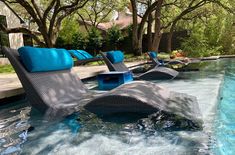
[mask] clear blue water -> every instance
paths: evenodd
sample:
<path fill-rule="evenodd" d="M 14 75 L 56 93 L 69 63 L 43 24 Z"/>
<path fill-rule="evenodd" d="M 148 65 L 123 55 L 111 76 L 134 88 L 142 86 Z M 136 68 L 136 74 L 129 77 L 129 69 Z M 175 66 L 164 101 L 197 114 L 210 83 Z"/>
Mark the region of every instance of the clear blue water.
<path fill-rule="evenodd" d="M 220 102 L 220 104 L 218 104 L 218 108 L 217 117 L 215 125 L 216 130 L 215 133 L 216 145 L 214 154 L 219 155 L 234 155 L 235 153 L 235 102 L 235 64 L 230 61 L 226 67 L 225 71 L 225 75 L 223 85 L 221 89 Z"/>
<path fill-rule="evenodd" d="M 201 65 L 201 72 L 188 72 L 181 75 L 185 78 L 171 81 L 155 81 L 160 85 L 175 91 L 187 93 L 197 97 L 198 101 L 203 117 L 204 124 L 202 130 L 190 130 L 184 129 L 174 130 L 174 128 L 165 128 L 171 126 L 172 121 L 167 120 L 159 122 L 154 122 L 147 118 L 137 121 L 132 120 L 137 117 L 132 115 L 124 119 L 119 116 L 116 122 L 108 121 L 112 118 L 101 119 L 90 113 L 85 111 L 70 116 L 63 120 L 57 121 L 47 121 L 33 108 L 25 101 L 22 101 L 1 107 L 0 114 L 0 155 L 9 154 L 57 154 L 65 155 L 69 154 L 90 155 L 144 155 L 168 154 L 181 155 L 214 154 L 218 155 L 223 154 L 227 155 L 231 154 L 235 154 L 234 141 L 235 118 L 234 113 L 235 108 L 232 105 L 235 99 L 234 92 L 234 82 L 235 84 L 234 72 L 235 60 L 226 59 L 226 60 L 215 61 Z M 88 82 L 87 86 L 92 87 L 97 84 L 93 82 Z"/>

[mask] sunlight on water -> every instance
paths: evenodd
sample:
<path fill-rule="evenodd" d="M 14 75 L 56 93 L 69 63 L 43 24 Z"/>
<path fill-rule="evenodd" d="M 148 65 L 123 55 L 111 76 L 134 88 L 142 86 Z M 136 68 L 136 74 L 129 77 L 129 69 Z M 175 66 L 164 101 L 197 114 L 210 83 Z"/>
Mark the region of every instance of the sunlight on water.
<path fill-rule="evenodd" d="M 235 64 L 234 66 L 230 65 L 231 66 L 227 67 L 224 81 L 224 84 L 221 91 L 221 99 L 220 103 L 218 107 L 218 112 L 217 119 L 215 124 L 216 132 L 215 137 L 216 141 L 215 154 L 218 155 L 234 155 L 235 153 L 235 105 L 234 107 L 235 101 L 235 73 Z"/>
<path fill-rule="evenodd" d="M 2 109 L 0 112 L 0 154 L 3 155 L 8 154 L 17 153 L 21 152 L 21 144 L 22 144 L 26 141 L 27 137 L 27 131 L 30 127 L 30 125 L 28 121 L 30 117 L 29 116 L 30 110 L 31 112 L 31 107 L 28 106 L 24 104 L 22 105 L 18 103 L 15 103 L 18 105 L 10 105 L 12 106 L 6 109 Z"/>

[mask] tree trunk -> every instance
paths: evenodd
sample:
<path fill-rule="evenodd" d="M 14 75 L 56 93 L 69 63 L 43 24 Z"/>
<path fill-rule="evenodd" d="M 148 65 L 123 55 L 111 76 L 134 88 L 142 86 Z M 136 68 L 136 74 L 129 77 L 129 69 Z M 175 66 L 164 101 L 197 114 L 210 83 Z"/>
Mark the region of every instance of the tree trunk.
<path fill-rule="evenodd" d="M 47 36 L 44 36 L 43 34 L 43 38 L 46 44 L 46 47 L 50 48 L 54 47 L 53 42 L 52 44 L 52 39 Z M 46 35 L 47 35 L 47 34 L 46 33 Z"/>
<path fill-rule="evenodd" d="M 142 50 L 142 47 L 140 48 L 138 36 L 138 24 L 137 17 L 138 19 L 137 13 L 137 9 L 136 2 L 135 0 L 131 0 L 132 10 L 132 15 L 133 13 L 132 17 L 133 21 L 132 34 L 132 45 L 133 51 L 135 55 L 141 55 L 142 51 L 139 50 Z"/>
<path fill-rule="evenodd" d="M 148 20 L 147 31 L 147 47 L 148 51 L 151 51 L 152 49 L 152 44 L 153 39 L 152 35 L 153 37 L 152 32 L 152 25 L 153 19 L 152 14 L 149 14 Z"/>
<path fill-rule="evenodd" d="M 167 52 L 171 52 L 172 50 L 172 41 L 174 29 L 176 25 L 176 22 L 173 22 L 171 26 L 170 31 L 168 35 L 167 42 Z"/>
<path fill-rule="evenodd" d="M 161 30 L 161 7 L 162 9 L 163 0 L 159 0 L 159 2 L 157 6 L 157 10 L 155 12 L 155 31 L 153 40 L 151 48 L 152 51 L 158 51 L 161 38 L 162 35 Z"/>
<path fill-rule="evenodd" d="M 155 40 L 152 45 L 152 49 L 150 50 L 154 51 L 158 51 L 159 53 L 159 47 L 162 36 L 162 34 L 160 31 L 159 36 L 158 34 Z"/>
<path fill-rule="evenodd" d="M 133 39 L 133 51 L 136 56 L 138 56 L 142 55 L 142 40 L 140 40 L 136 38 L 137 39 Z"/>
<path fill-rule="evenodd" d="M 133 49 L 136 55 L 141 55 L 142 53 L 142 43 L 144 30 L 144 26 L 148 18 L 149 14 L 151 14 L 152 13 L 159 2 L 164 0 L 155 1 L 151 6 L 149 6 L 144 14 L 140 23 L 139 25 L 138 23 L 137 8 L 136 4 L 136 0 L 131 0 L 132 9 L 133 27 L 133 33 L 132 35 L 133 39 L 132 41 Z"/>

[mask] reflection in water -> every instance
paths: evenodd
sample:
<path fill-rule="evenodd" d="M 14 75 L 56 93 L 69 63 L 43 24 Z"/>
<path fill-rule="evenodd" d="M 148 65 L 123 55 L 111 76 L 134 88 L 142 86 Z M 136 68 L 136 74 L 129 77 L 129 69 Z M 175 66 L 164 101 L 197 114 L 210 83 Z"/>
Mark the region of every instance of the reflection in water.
<path fill-rule="evenodd" d="M 30 115 L 31 107 L 25 104 L 17 103 L 13 103 L 16 105 L 11 104 L 11 107 L 6 109 L 7 108 L 2 108 L 4 109 L 0 111 L 0 149 L 1 155 L 14 153 L 21 152 L 21 144 L 23 144 L 27 139 L 28 130 L 30 127 L 30 125 L 28 121 L 30 117 L 29 118 Z"/>

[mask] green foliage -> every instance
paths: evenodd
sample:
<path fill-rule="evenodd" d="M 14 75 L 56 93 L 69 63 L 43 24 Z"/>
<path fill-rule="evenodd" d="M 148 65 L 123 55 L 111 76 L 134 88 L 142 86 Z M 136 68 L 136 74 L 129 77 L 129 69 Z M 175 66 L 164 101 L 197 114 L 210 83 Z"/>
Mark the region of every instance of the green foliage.
<path fill-rule="evenodd" d="M 86 47 L 86 39 L 84 35 L 81 33 L 79 32 L 72 35 L 72 48 L 75 49 L 85 49 Z"/>
<path fill-rule="evenodd" d="M 235 46 L 234 48 L 235 38 L 234 33 L 235 27 L 233 25 L 233 19 L 234 18 L 230 17 L 225 20 L 225 22 L 223 32 L 219 41 L 219 42 L 221 45 L 223 49 L 222 55 L 223 54 L 235 54 Z"/>
<path fill-rule="evenodd" d="M 78 13 L 84 20 L 89 21 L 92 25 L 93 26 L 97 27 L 97 23 L 108 22 L 112 19 L 113 15 L 115 15 L 116 11 L 120 11 L 124 9 L 126 5 L 127 7 L 129 2 L 128 0 L 90 0 L 83 8 L 78 11 Z"/>
<path fill-rule="evenodd" d="M 123 36 L 121 30 L 116 26 L 114 26 L 110 28 L 107 33 L 107 38 L 106 40 L 109 45 L 110 46 L 115 48 L 113 49 L 117 49 L 117 45 L 123 40 Z"/>
<path fill-rule="evenodd" d="M 59 36 L 56 41 L 55 46 L 55 47 L 60 48 L 65 48 L 66 46 L 66 41 L 60 36 Z"/>
<path fill-rule="evenodd" d="M 191 34 L 190 38 L 184 40 L 182 44 L 182 49 L 187 52 L 188 56 L 195 57 L 211 56 L 223 54 L 234 54 L 235 50 L 233 46 L 235 40 L 234 37 L 233 30 L 234 32 L 233 23 L 233 16 L 227 13 L 227 12 L 220 8 L 220 10 L 217 6 L 214 10 L 210 8 L 213 13 L 208 16 L 204 19 L 195 21 L 194 24 L 188 23 L 189 29 L 191 26 Z"/>
<path fill-rule="evenodd" d="M 87 42 L 86 47 L 87 51 L 92 52 L 93 55 L 96 55 L 97 50 L 99 50 L 100 49 L 102 45 L 102 41 L 103 39 L 101 35 L 100 31 L 98 31 L 94 26 L 93 29 L 92 27 L 88 33 L 87 38 Z"/>
<path fill-rule="evenodd" d="M 73 40 L 73 35 L 79 32 L 79 25 L 77 21 L 76 21 L 74 16 L 71 16 L 67 18 L 63 21 L 62 26 L 62 28 L 59 33 L 59 37 L 63 40 L 64 40 L 65 44 L 71 44 Z"/>
<path fill-rule="evenodd" d="M 200 37 L 200 34 L 193 32 L 190 37 L 191 38 L 186 39 L 182 44 L 182 48 L 185 52 L 188 57 L 202 57 L 211 56 L 220 55 L 221 51 L 221 46 L 213 46 L 209 45 L 208 40 L 205 39 Z"/>

